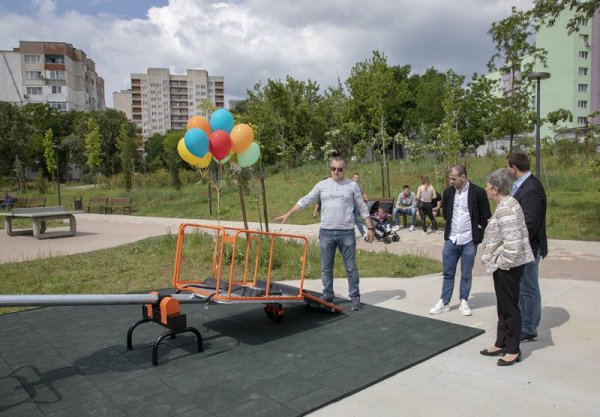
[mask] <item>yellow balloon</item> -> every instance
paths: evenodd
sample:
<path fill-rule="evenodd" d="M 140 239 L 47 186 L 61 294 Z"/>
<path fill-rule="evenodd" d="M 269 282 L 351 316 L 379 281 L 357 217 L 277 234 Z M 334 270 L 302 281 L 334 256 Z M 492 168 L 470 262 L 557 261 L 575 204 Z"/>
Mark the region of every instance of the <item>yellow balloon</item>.
<path fill-rule="evenodd" d="M 201 162 L 197 166 L 201 168 L 206 168 L 210 165 L 212 158 L 212 154 L 209 152 L 207 152 L 207 153 L 204 157 L 200 158 Z"/>
<path fill-rule="evenodd" d="M 178 153 L 183 160 L 193 166 L 199 166 L 203 162 L 203 158 L 196 157 L 195 155 L 191 154 L 185 145 L 183 137 L 178 143 L 177 148 Z"/>
<path fill-rule="evenodd" d="M 234 127 L 230 133 L 230 137 L 232 142 L 232 149 L 235 153 L 239 153 L 243 152 L 249 148 L 253 141 L 254 135 L 253 129 L 249 125 L 245 124 L 239 124 Z"/>

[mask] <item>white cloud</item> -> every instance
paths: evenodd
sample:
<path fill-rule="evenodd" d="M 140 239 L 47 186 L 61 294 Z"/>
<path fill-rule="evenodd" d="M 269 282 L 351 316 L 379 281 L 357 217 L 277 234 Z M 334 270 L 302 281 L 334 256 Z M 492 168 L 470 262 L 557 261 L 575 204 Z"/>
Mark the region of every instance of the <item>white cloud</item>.
<path fill-rule="evenodd" d="M 54 0 L 35 0 L 32 4 L 37 11 L 28 17 L 8 12 L 0 14 L 0 49 L 12 49 L 21 40 L 65 41 L 84 51 L 96 62 L 96 70 L 105 80 L 107 103 L 112 103 L 112 92 L 129 87 L 131 73 L 145 72 L 148 67 L 168 67 L 175 73 L 184 73 L 187 68 L 200 68 L 224 77 L 227 98 L 239 98 L 259 80 L 282 79 L 287 75 L 303 80 L 310 79 L 319 82 L 322 88 L 335 84 L 338 77 L 344 80 L 355 63 L 369 58 L 373 50 L 384 50 L 391 65 L 411 65 L 416 73 L 433 66 L 441 70 L 452 69 L 469 77 L 473 71 L 482 72 L 493 49 L 487 33 L 491 23 L 508 15 L 512 4 L 504 0 L 383 0 L 368 2 L 361 0 L 332 0 L 321 2 L 310 0 L 255 0 L 220 2 L 205 0 L 171 0 L 167 6 L 150 8 L 145 19 L 124 19 L 105 14 L 92 16 L 73 11 L 57 15 Z M 514 0 L 520 9 L 529 8 L 530 0 Z"/>

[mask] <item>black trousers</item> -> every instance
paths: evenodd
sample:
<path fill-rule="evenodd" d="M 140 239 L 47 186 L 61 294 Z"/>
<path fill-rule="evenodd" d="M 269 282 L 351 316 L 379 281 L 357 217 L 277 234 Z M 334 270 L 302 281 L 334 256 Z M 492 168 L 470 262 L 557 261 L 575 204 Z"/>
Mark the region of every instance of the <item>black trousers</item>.
<path fill-rule="evenodd" d="M 432 204 L 430 201 L 429 203 L 425 202 L 420 202 L 418 206 L 422 224 L 423 231 L 427 231 L 426 216 L 431 220 L 432 230 L 438 230 L 438 228 L 436 220 L 432 210 Z"/>
<path fill-rule="evenodd" d="M 525 266 L 523 265 L 507 270 L 498 269 L 493 274 L 494 285 L 497 301 L 497 313 L 498 317 L 497 332 L 495 346 L 499 348 L 504 348 L 508 354 L 515 354 L 519 352 L 520 337 L 521 329 L 521 315 L 519 307 L 519 294 L 520 282 Z"/>

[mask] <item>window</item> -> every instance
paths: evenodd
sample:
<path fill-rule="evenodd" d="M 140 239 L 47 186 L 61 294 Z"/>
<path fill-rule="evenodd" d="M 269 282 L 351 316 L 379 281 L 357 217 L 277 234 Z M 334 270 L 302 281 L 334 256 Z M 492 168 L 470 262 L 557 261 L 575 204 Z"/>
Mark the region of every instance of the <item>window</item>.
<path fill-rule="evenodd" d="M 52 94 L 61 94 L 62 92 L 62 86 L 52 86 L 51 88 Z"/>
<path fill-rule="evenodd" d="M 578 92 L 584 93 L 588 91 L 588 84 L 578 84 Z"/>
<path fill-rule="evenodd" d="M 27 87 L 26 89 L 26 93 L 29 95 L 41 95 L 42 93 L 42 87 Z"/>
<path fill-rule="evenodd" d="M 50 79 L 65 79 L 65 71 L 63 70 L 51 70 L 47 72 Z"/>
<path fill-rule="evenodd" d="M 30 80 L 41 79 L 41 72 L 39 71 L 26 71 L 26 79 Z"/>
<path fill-rule="evenodd" d="M 579 67 L 579 75 L 582 76 L 586 76 L 588 73 L 588 68 L 586 67 Z"/>
<path fill-rule="evenodd" d="M 577 123 L 580 125 L 586 125 L 588 124 L 587 117 L 578 117 L 577 119 Z"/>
<path fill-rule="evenodd" d="M 580 34 L 579 37 L 579 39 L 582 43 L 587 44 L 588 44 L 589 40 L 589 35 L 585 34 Z"/>
<path fill-rule="evenodd" d="M 38 55 L 25 55 L 24 58 L 24 62 L 27 63 L 40 63 L 41 61 L 41 57 Z"/>
<path fill-rule="evenodd" d="M 586 51 L 579 51 L 579 58 L 582 59 L 587 59 L 588 55 L 588 52 Z"/>
<path fill-rule="evenodd" d="M 67 103 L 65 102 L 48 102 L 49 105 L 59 110 L 60 111 L 66 111 L 67 109 Z"/>
<path fill-rule="evenodd" d="M 588 26 L 589 22 L 589 19 L 587 18 L 580 18 L 580 26 Z"/>
<path fill-rule="evenodd" d="M 579 100 L 578 103 L 578 108 L 587 108 L 587 101 L 585 100 Z"/>

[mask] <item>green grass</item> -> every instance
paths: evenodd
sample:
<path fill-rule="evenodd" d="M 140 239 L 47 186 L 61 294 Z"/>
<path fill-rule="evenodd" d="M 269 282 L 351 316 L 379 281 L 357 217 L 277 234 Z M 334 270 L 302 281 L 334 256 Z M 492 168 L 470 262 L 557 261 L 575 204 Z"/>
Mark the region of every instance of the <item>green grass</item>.
<path fill-rule="evenodd" d="M 559 166 L 553 157 L 546 157 L 542 172 L 542 180 L 548 196 L 547 232 L 550 238 L 600 241 L 600 216 L 597 209 L 600 205 L 600 180 L 591 177 L 584 162 L 566 168 Z M 212 215 L 209 215 L 207 179 L 192 172 L 185 172 L 183 189 L 178 193 L 167 185 L 163 177 L 161 182 L 156 179 L 159 175 L 142 179 L 139 175 L 129 196 L 133 197 L 134 215 L 174 217 L 200 219 L 242 220 L 241 206 L 237 187 L 231 180 L 222 185 L 218 206 L 216 191 L 212 192 Z M 318 181 L 329 175 L 327 162 L 308 164 L 290 171 L 268 174 L 265 179 L 267 196 L 268 217 L 272 218 L 285 212 Z M 431 161 L 416 163 L 392 161 L 389 167 L 392 197 L 396 197 L 403 184 L 409 184 L 415 191 L 422 175 L 428 174 L 437 190 L 442 191 L 445 185 L 439 180 L 444 168 Z M 363 190 L 372 198 L 382 196 L 381 169 L 379 163 L 351 163 L 347 173 L 348 177 L 355 171 L 360 173 Z M 62 187 L 62 204 L 73 208 L 73 198 L 82 196 L 85 205 L 90 196 L 125 196 L 123 189 L 113 185 L 82 189 Z M 466 160 L 470 179 L 478 185 L 484 185 L 485 178 L 492 170 L 505 166 L 505 157 L 479 157 Z M 264 221 L 259 181 L 254 178 L 244 199 L 248 221 L 255 222 Z M 312 209 L 306 209 L 290 219 L 292 223 L 307 224 L 318 222 L 312 216 Z M 47 194 L 47 205 L 57 205 L 56 191 L 51 188 Z M 27 195 L 38 195 L 32 192 Z"/>
<path fill-rule="evenodd" d="M 172 283 L 176 236 L 170 234 L 148 239 L 114 248 L 88 253 L 3 264 L 0 270 L 0 294 L 72 294 L 83 293 L 106 294 L 138 292 L 170 287 Z M 361 277 L 412 277 L 441 271 L 441 262 L 413 255 L 399 256 L 385 252 L 375 253 L 358 250 L 357 261 Z M 200 271 L 209 270 L 211 237 L 196 234 L 186 237 L 182 259 L 182 274 L 191 274 L 195 277 L 206 277 Z M 297 243 L 282 241 L 277 244 L 273 264 L 273 280 L 299 279 L 299 256 L 301 249 Z M 316 279 L 320 277 L 319 247 L 314 243 L 309 246 L 306 279 Z M 346 273 L 338 253 L 334 273 L 335 277 L 344 277 Z M 0 312 L 16 311 L 21 308 L 1 308 Z M 264 272 L 266 263 L 263 255 L 261 262 Z M 242 256 L 239 249 L 237 258 Z"/>

